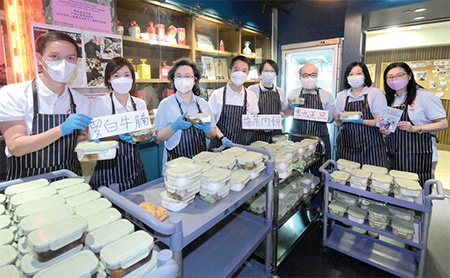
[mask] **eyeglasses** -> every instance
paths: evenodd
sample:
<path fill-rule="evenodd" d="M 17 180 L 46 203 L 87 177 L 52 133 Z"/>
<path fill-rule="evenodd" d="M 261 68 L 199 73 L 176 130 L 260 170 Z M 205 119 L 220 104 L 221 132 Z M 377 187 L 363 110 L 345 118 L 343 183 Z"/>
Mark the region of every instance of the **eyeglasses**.
<path fill-rule="evenodd" d="M 182 75 L 176 75 L 175 78 L 194 78 L 194 76 L 192 75 L 180 76 Z"/>
<path fill-rule="evenodd" d="M 395 75 L 390 75 L 386 76 L 386 79 L 389 80 L 397 79 L 401 79 L 406 75 L 408 74 L 405 72 L 403 73 L 399 73 Z"/>
<path fill-rule="evenodd" d="M 305 73 L 301 75 L 302 78 L 306 78 L 310 77 L 313 78 L 317 78 L 318 74 L 317 73 L 313 73 L 307 74 L 309 73 Z"/>

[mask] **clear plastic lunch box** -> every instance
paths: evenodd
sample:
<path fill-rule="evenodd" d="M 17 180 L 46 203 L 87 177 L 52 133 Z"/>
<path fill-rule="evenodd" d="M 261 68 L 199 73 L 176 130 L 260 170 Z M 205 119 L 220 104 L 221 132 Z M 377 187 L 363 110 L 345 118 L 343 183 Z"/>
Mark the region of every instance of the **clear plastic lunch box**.
<path fill-rule="evenodd" d="M 293 145 L 295 143 L 291 141 L 279 141 L 274 144 L 280 145 L 283 147 L 281 148 L 279 149 L 283 151 L 284 147 Z"/>
<path fill-rule="evenodd" d="M 66 199 L 66 203 L 71 206 L 75 208 L 76 207 L 95 200 L 100 198 L 102 196 L 101 195 L 98 191 L 90 190 L 89 190 L 84 192 L 73 196 Z"/>
<path fill-rule="evenodd" d="M 360 182 L 356 182 L 352 179 L 354 178 L 352 176 L 350 179 L 350 186 L 356 188 L 361 189 L 359 190 L 364 190 L 364 192 L 367 188 L 367 184 L 366 183 L 364 184 L 358 183 Z"/>
<path fill-rule="evenodd" d="M 168 161 L 165 164 L 166 170 L 171 168 L 174 167 L 178 167 L 178 166 L 186 164 L 186 163 L 191 164 L 194 162 L 192 159 L 184 157 L 178 157 L 178 158 Z"/>
<path fill-rule="evenodd" d="M 3 245 L 5 246 L 0 246 L 0 267 L 2 267 L 6 265 L 12 264 L 16 261 L 17 257 L 17 252 L 13 246 L 9 245 Z"/>
<path fill-rule="evenodd" d="M 371 185 L 374 187 L 386 190 L 389 190 L 391 187 L 393 179 L 392 176 L 383 174 L 372 174 L 371 179 Z"/>
<path fill-rule="evenodd" d="M 162 207 L 174 212 L 177 212 L 183 209 L 193 202 L 194 202 L 195 198 L 195 195 L 190 196 L 188 199 L 181 201 L 171 198 L 169 196 L 166 191 L 164 191 L 160 193 Z"/>
<path fill-rule="evenodd" d="M 289 185 L 285 184 L 284 185 L 282 188 L 279 188 L 279 193 L 278 191 L 279 197 L 279 199 L 283 199 L 287 196 L 288 196 L 291 191 L 291 187 Z"/>
<path fill-rule="evenodd" d="M 249 172 L 251 176 L 250 177 L 251 179 L 255 179 L 256 178 L 262 173 L 266 166 L 264 166 L 266 165 L 262 162 L 258 164 L 257 167 L 251 170 L 247 171 L 248 170 L 242 170 Z"/>
<path fill-rule="evenodd" d="M 58 194 L 62 196 L 67 199 L 68 198 L 82 193 L 91 189 L 90 185 L 86 183 L 80 183 L 60 190 L 59 189 Z"/>
<path fill-rule="evenodd" d="M 360 197 L 360 207 L 366 209 L 368 209 L 368 206 L 371 204 L 380 205 L 378 206 L 382 206 L 385 204 L 382 202 L 371 199 L 369 199 L 364 197 Z"/>
<path fill-rule="evenodd" d="M 362 170 L 368 171 L 372 174 L 376 173 L 379 174 L 388 174 L 388 169 L 384 167 L 376 166 L 365 164 L 362 166 Z"/>
<path fill-rule="evenodd" d="M 33 231 L 51 224 L 65 219 L 73 215 L 74 211 L 72 207 L 66 204 L 51 208 L 47 210 L 32 214 L 24 218 L 19 224 L 18 228 L 18 232 L 19 236 L 28 235 Z"/>
<path fill-rule="evenodd" d="M 4 229 L 9 228 L 12 223 L 12 220 L 10 216 L 8 215 L 0 215 L 0 229 Z"/>
<path fill-rule="evenodd" d="M 75 212 L 75 214 L 84 217 L 97 213 L 101 211 L 109 208 L 113 206 L 112 205 L 110 201 L 105 198 L 99 198 L 88 203 L 78 206 L 74 208 Z"/>
<path fill-rule="evenodd" d="M 414 219 L 415 214 L 414 210 L 403 208 L 396 206 L 387 204 L 386 206 L 389 210 L 389 215 L 390 213 L 391 218 L 398 218 L 402 219 L 406 221 L 413 221 Z"/>
<path fill-rule="evenodd" d="M 304 173 L 303 176 L 304 177 L 300 179 L 300 183 L 310 187 L 312 191 L 313 190 L 314 190 L 320 182 L 320 178 L 312 174 L 308 173 Z"/>
<path fill-rule="evenodd" d="M 282 145 L 271 143 L 273 144 L 270 144 L 262 145 L 263 148 L 269 151 L 272 151 L 277 150 L 283 147 Z"/>
<path fill-rule="evenodd" d="M 164 174 L 164 178 L 165 182 L 177 187 L 186 187 L 193 183 L 200 181 L 203 168 L 201 166 L 190 163 L 191 164 L 186 163 L 181 167 L 173 167 L 166 170 Z"/>
<path fill-rule="evenodd" d="M 382 230 L 380 231 L 385 231 L 388 224 L 388 220 L 384 221 L 377 221 L 369 218 L 369 226 L 375 229 Z"/>
<path fill-rule="evenodd" d="M 346 203 L 349 205 L 357 205 L 359 202 L 359 196 L 352 194 L 347 193 L 342 191 L 337 190 L 335 191 L 336 199 L 338 200 Z"/>
<path fill-rule="evenodd" d="M 49 181 L 46 179 L 37 179 L 39 180 L 35 180 L 27 182 L 21 183 L 7 187 L 4 192 L 5 195 L 8 200 L 13 196 L 17 194 L 23 193 L 29 191 L 44 187 L 49 185 Z"/>
<path fill-rule="evenodd" d="M 389 210 L 387 207 L 373 204 L 368 205 L 368 209 L 369 219 L 381 222 L 387 222 L 388 220 L 389 214 Z"/>
<path fill-rule="evenodd" d="M 243 148 L 239 147 L 232 147 L 222 151 L 221 153 L 224 155 L 232 156 L 233 157 L 237 157 L 247 152 L 247 150 Z"/>
<path fill-rule="evenodd" d="M 348 215 L 348 219 L 354 222 L 361 224 L 363 224 L 366 218 L 367 214 L 367 209 L 364 209 L 355 205 L 351 205 L 353 206 L 349 206 L 347 210 Z"/>
<path fill-rule="evenodd" d="M 240 170 L 233 171 L 231 174 L 230 183 L 229 181 L 231 191 L 241 191 L 251 179 L 251 174 L 250 172 L 239 169 Z"/>
<path fill-rule="evenodd" d="M 280 201 L 278 208 L 278 218 L 281 219 L 288 211 L 289 210 L 288 207 L 287 203 L 281 202 Z"/>
<path fill-rule="evenodd" d="M 38 272 L 34 277 L 35 278 L 60 277 L 68 278 L 85 277 L 90 277 L 96 273 L 99 263 L 99 261 L 95 254 L 88 250 L 84 250 L 54 265 L 44 269 Z"/>
<path fill-rule="evenodd" d="M 393 193 L 395 198 L 411 202 L 415 202 L 416 198 L 411 196 L 407 196 L 400 193 L 397 188 L 394 188 Z"/>
<path fill-rule="evenodd" d="M 11 244 L 13 242 L 14 238 L 14 233 L 9 229 L 1 229 L 0 232 L 0 246 L 7 245 Z"/>
<path fill-rule="evenodd" d="M 202 174 L 201 178 L 202 182 L 201 188 L 204 189 L 215 192 L 222 188 L 226 186 L 231 178 L 232 171 L 228 170 L 229 169 L 217 168 L 215 167 L 210 170 Z"/>
<path fill-rule="evenodd" d="M 309 144 L 306 140 L 306 142 L 302 141 L 298 142 L 296 142 L 292 145 L 297 148 L 298 148 L 298 153 L 300 154 L 304 154 L 304 153 L 309 151 Z"/>
<path fill-rule="evenodd" d="M 186 120 L 194 124 L 208 123 L 211 122 L 211 114 L 209 113 L 192 113 L 186 115 Z"/>
<path fill-rule="evenodd" d="M 280 179 L 284 179 L 290 176 L 293 170 L 293 165 L 290 165 L 290 166 L 282 170 L 278 170 L 278 174 Z"/>
<path fill-rule="evenodd" d="M 226 169 L 231 170 L 235 167 L 236 163 L 236 161 L 235 157 L 234 157 L 221 154 L 211 160 L 210 163 L 211 164 L 215 167 L 222 168 Z"/>
<path fill-rule="evenodd" d="M 58 190 L 60 190 L 67 187 L 82 183 L 85 183 L 85 179 L 81 177 L 77 178 L 66 178 L 61 180 L 55 181 L 51 183 L 50 184 Z"/>
<path fill-rule="evenodd" d="M 132 132 L 130 132 L 131 138 L 133 142 L 143 142 L 148 141 L 154 137 L 156 130 L 156 126 L 152 124 L 150 127 L 150 128 L 143 129 Z"/>
<path fill-rule="evenodd" d="M 204 201 L 210 203 L 215 203 L 219 201 L 228 195 L 230 190 L 230 185 L 225 185 L 227 186 L 223 187 L 216 191 L 211 191 L 206 189 L 202 187 L 200 190 L 199 197 Z"/>
<path fill-rule="evenodd" d="M 347 210 L 348 204 L 344 202 L 337 200 L 333 200 L 329 205 L 328 207 L 331 214 L 339 217 L 343 217 Z"/>
<path fill-rule="evenodd" d="M 129 221 L 125 219 L 119 220 L 104 226 L 96 230 L 89 233 L 86 237 L 85 244 L 90 250 L 96 254 L 99 254 L 102 249 L 108 245 L 134 232 L 134 225 Z"/>
<path fill-rule="evenodd" d="M 275 143 L 281 141 L 287 141 L 289 140 L 289 136 L 286 134 L 282 135 L 284 134 L 278 134 L 280 135 L 276 135 L 272 137 L 272 141 Z"/>
<path fill-rule="evenodd" d="M 391 190 L 391 188 L 385 189 L 386 188 L 381 188 L 376 186 L 375 187 L 373 183 L 370 187 L 370 191 L 374 193 L 376 193 L 382 195 L 388 196 L 390 194 Z"/>
<path fill-rule="evenodd" d="M 15 278 L 21 278 L 20 273 L 16 265 L 6 265 L 6 266 L 0 267 L 0 277 Z"/>
<path fill-rule="evenodd" d="M 250 146 L 255 147 L 261 147 L 259 148 L 263 147 L 263 146 L 268 144 L 268 142 L 262 141 L 256 141 L 252 143 L 251 142 Z"/>
<path fill-rule="evenodd" d="M 37 200 L 43 198 L 54 195 L 57 193 L 56 189 L 52 186 L 47 186 L 36 189 L 17 194 L 11 197 L 9 204 L 10 204 L 10 208 L 11 210 L 15 210 L 18 206 Z"/>
<path fill-rule="evenodd" d="M 265 213 L 266 205 L 266 194 L 261 194 L 250 203 L 250 210 L 255 213 L 258 214 L 262 214 L 264 211 Z"/>
<path fill-rule="evenodd" d="M 75 151 L 80 162 L 91 161 L 103 160 L 107 160 L 115 158 L 117 151 L 118 145 L 118 141 L 102 141 L 98 143 L 94 142 L 79 143 L 76 147 Z"/>
<path fill-rule="evenodd" d="M 101 227 L 119 220 L 122 216 L 120 212 L 117 209 L 113 208 L 110 208 L 103 210 L 95 214 L 90 215 L 85 218 L 88 222 L 88 232 L 91 232 Z"/>
<path fill-rule="evenodd" d="M 152 254 L 153 252 L 151 259 L 146 263 L 138 267 L 134 270 L 122 277 L 123 278 L 147 277 L 151 276 L 151 273 L 157 269 L 158 265 L 158 254 L 160 253 L 153 249 Z"/>
<path fill-rule="evenodd" d="M 339 115 L 340 120 L 357 120 L 361 119 L 362 115 L 362 112 L 358 111 L 349 111 L 347 112 L 340 112 Z"/>
<path fill-rule="evenodd" d="M 165 183 L 165 186 L 167 193 L 171 198 L 182 201 L 188 199 L 193 195 L 197 194 L 200 190 L 201 184 L 201 180 L 192 183 L 185 187 L 178 187 L 169 183 Z"/>
<path fill-rule="evenodd" d="M 419 178 L 418 174 L 409 172 L 394 170 L 390 170 L 389 172 L 389 176 L 390 174 L 395 179 L 399 178 L 404 179 L 417 180 L 415 181 L 419 180 Z"/>
<path fill-rule="evenodd" d="M 30 202 L 21 205 L 16 208 L 14 212 L 14 220 L 17 221 L 21 221 L 21 220 L 29 215 L 61 205 L 65 203 L 65 199 L 62 196 L 58 195 L 55 195 L 43 198 Z"/>
<path fill-rule="evenodd" d="M 298 147 L 297 147 L 293 145 L 283 146 L 282 150 L 286 156 L 291 157 L 292 157 L 294 161 L 294 159 L 298 159 Z"/>
<path fill-rule="evenodd" d="M 360 168 L 360 164 L 356 162 L 351 161 L 344 159 L 340 159 L 336 161 L 338 170 L 343 171 L 350 173 L 353 169 L 357 169 Z"/>
<path fill-rule="evenodd" d="M 351 180 L 352 180 L 357 183 L 362 184 L 367 184 L 368 182 L 368 180 L 371 174 L 371 172 L 365 170 L 359 169 L 352 169 L 351 174 Z"/>
<path fill-rule="evenodd" d="M 308 138 L 304 139 L 301 141 L 309 144 L 308 145 L 309 150 L 314 151 L 315 151 L 318 144 L 318 140 L 317 139 L 313 139 Z"/>
<path fill-rule="evenodd" d="M 251 170 L 257 167 L 262 161 L 263 154 L 256 152 L 250 151 L 248 151 L 236 157 L 237 162 L 240 169 L 249 170 Z"/>
<path fill-rule="evenodd" d="M 414 197 L 416 198 L 420 196 L 422 191 L 422 187 L 420 185 L 417 181 L 408 179 L 396 178 L 395 181 L 395 186 L 398 191 L 403 195 L 406 196 Z"/>
<path fill-rule="evenodd" d="M 350 173 L 343 171 L 335 171 L 331 173 L 330 178 L 331 182 L 336 183 L 343 184 L 341 185 L 346 185 L 346 184 L 350 177 Z"/>
<path fill-rule="evenodd" d="M 286 169 L 290 166 L 291 166 L 292 162 L 292 157 L 289 157 L 285 155 L 279 155 L 275 156 L 275 167 L 278 171 L 282 171 Z"/>
<path fill-rule="evenodd" d="M 199 153 L 192 158 L 194 161 L 195 162 L 202 162 L 207 163 L 212 159 L 218 155 L 220 154 L 216 152 L 203 151 Z"/>
<path fill-rule="evenodd" d="M 206 172 L 213 168 L 213 166 L 211 164 L 203 162 L 195 162 L 194 164 L 199 166 L 202 167 L 202 173 Z"/>
<path fill-rule="evenodd" d="M 412 221 L 408 221 L 398 218 L 394 217 L 391 224 L 392 230 L 394 235 L 405 239 L 412 240 L 414 233 L 414 222 Z"/>

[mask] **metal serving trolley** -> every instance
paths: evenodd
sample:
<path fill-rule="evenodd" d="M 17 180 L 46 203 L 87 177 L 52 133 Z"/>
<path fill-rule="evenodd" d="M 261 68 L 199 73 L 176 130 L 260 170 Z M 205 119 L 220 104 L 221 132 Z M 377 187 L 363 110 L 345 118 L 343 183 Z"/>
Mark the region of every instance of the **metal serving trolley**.
<path fill-rule="evenodd" d="M 422 277 L 423 273 L 427 246 L 428 231 L 432 209 L 432 201 L 444 199 L 443 187 L 441 182 L 437 180 L 429 180 L 425 182 L 422 194 L 422 199 L 420 203 L 407 201 L 395 198 L 391 195 L 387 196 L 332 182 L 330 179 L 330 174 L 325 168 L 332 166 L 337 169 L 336 161 L 328 160 L 325 164 L 320 167 L 320 171 L 325 175 L 325 186 L 324 195 L 325 203 L 323 215 L 323 244 L 328 247 L 398 276 L 403 277 Z M 329 191 L 335 189 L 356 195 L 414 210 L 416 214 L 420 214 L 420 220 L 415 219 L 416 232 L 419 236 L 418 240 L 407 240 L 394 235 L 391 227 L 387 227 L 386 231 L 380 231 L 369 226 L 367 218 L 363 224 L 359 224 L 348 219 L 346 213 L 343 218 L 328 213 Z M 372 237 L 362 234 L 340 225 L 336 221 L 360 228 L 400 242 L 408 245 L 417 249 L 417 252 L 412 251 Z M 430 190 L 432 184 L 436 184 L 437 194 L 432 194 Z M 332 220 L 328 228 L 327 224 L 328 220 Z M 334 190 L 331 198 L 335 198 Z"/>

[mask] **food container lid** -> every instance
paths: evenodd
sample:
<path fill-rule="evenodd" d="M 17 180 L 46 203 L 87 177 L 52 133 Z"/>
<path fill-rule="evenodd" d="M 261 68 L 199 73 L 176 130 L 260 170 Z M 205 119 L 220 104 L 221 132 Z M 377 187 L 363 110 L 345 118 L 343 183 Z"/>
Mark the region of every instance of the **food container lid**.
<path fill-rule="evenodd" d="M 341 166 L 349 168 L 360 168 L 360 164 L 356 162 L 351 161 L 344 159 L 338 159 L 340 160 L 336 160 L 338 161 L 336 162 L 338 166 Z"/>
<path fill-rule="evenodd" d="M 341 112 L 338 114 L 342 117 L 349 117 L 355 115 L 362 115 L 362 112 L 360 111 L 347 111 L 345 112 Z"/>
<path fill-rule="evenodd" d="M 81 277 L 89 277 L 96 272 L 98 267 L 99 261 L 93 252 L 88 250 L 84 250 L 54 265 L 40 271 L 33 278 L 58 277 L 70 278 Z"/>
<path fill-rule="evenodd" d="M 182 165 L 187 164 L 185 163 L 192 164 L 193 162 L 193 160 L 189 158 L 183 157 L 178 157 L 178 158 L 168 161 L 165 164 L 166 169 L 169 169 L 173 167 L 177 167 L 178 165 Z"/>
<path fill-rule="evenodd" d="M 233 157 L 221 154 L 217 156 L 210 161 L 210 164 L 217 167 L 230 169 L 234 167 L 236 163 L 236 161 L 235 157 Z"/>
<path fill-rule="evenodd" d="M 57 189 L 58 190 L 60 190 L 67 187 L 85 182 L 85 179 L 81 177 L 77 178 L 67 178 L 65 179 L 52 182 L 51 185 Z"/>
<path fill-rule="evenodd" d="M 129 267 L 143 259 L 148 256 L 153 247 L 154 243 L 153 237 L 147 233 L 143 231 L 138 231 L 118 240 L 103 248 L 100 253 L 100 258 L 105 264 L 108 269 L 116 269 L 120 268 L 125 269 Z"/>
<path fill-rule="evenodd" d="M 8 215 L 0 215 L 0 229 L 8 228 L 11 224 L 12 221 L 10 216 Z"/>
<path fill-rule="evenodd" d="M 117 209 L 113 208 L 109 208 L 104 210 L 103 210 L 95 214 L 90 215 L 85 218 L 88 222 L 88 232 L 93 231 L 105 225 L 116 221 L 120 219 L 121 219 L 121 214 Z"/>
<path fill-rule="evenodd" d="M 7 187 L 4 192 L 7 198 L 11 198 L 14 195 L 22 193 L 28 191 L 34 190 L 38 188 L 41 188 L 48 185 L 49 181 L 46 179 L 37 179 L 39 180 L 35 180 L 18 184 Z"/>
<path fill-rule="evenodd" d="M 207 163 L 208 162 L 212 159 L 218 155 L 220 154 L 216 152 L 203 151 L 199 153 L 192 158 L 195 162 L 203 162 Z"/>
<path fill-rule="evenodd" d="M 221 196 L 230 191 L 230 186 L 229 184 L 222 187 L 220 188 L 215 191 L 210 190 L 205 188 L 201 188 L 200 192 L 198 193 L 202 196 L 215 195 Z"/>
<path fill-rule="evenodd" d="M 202 173 L 203 173 L 213 168 L 213 166 L 211 164 L 203 162 L 195 162 L 194 164 L 199 166 L 202 167 Z"/>
<path fill-rule="evenodd" d="M 138 136 L 148 134 L 148 133 L 156 131 L 156 125 L 152 124 L 150 128 L 143 129 L 132 132 L 130 132 L 130 135 L 134 136 Z"/>
<path fill-rule="evenodd" d="M 268 144 L 268 142 L 262 141 L 256 141 L 252 143 L 251 142 L 250 146 L 257 147 L 263 147 L 263 146 Z"/>
<path fill-rule="evenodd" d="M 97 199 L 101 197 L 101 194 L 97 191 L 92 190 L 88 190 L 80 194 L 75 195 L 66 199 L 66 203 L 71 206 L 74 207 L 90 202 Z"/>
<path fill-rule="evenodd" d="M 285 153 L 294 153 L 298 152 L 298 147 L 293 145 L 285 145 L 287 146 L 283 146 L 283 148 L 281 150 Z"/>
<path fill-rule="evenodd" d="M 291 157 L 284 155 L 278 155 L 276 156 L 275 157 L 275 162 L 278 163 L 291 163 L 292 161 L 292 157 Z"/>
<path fill-rule="evenodd" d="M 4 194 L 0 194 L 0 204 L 4 204 L 5 202 L 5 195 Z"/>
<path fill-rule="evenodd" d="M 262 145 L 263 148 L 270 151 L 277 150 L 283 147 L 283 146 L 278 144 L 274 144 L 272 143 L 273 144 L 268 144 Z"/>
<path fill-rule="evenodd" d="M 78 216 L 86 217 L 90 215 L 106 209 L 111 207 L 112 205 L 110 201 L 105 198 L 100 198 L 93 201 L 86 203 L 75 208 L 75 214 L 80 215 Z"/>
<path fill-rule="evenodd" d="M 289 146 L 294 144 L 294 142 L 290 141 L 278 141 L 274 144 L 281 145 L 282 147 L 282 151 L 284 151 L 284 147 Z"/>
<path fill-rule="evenodd" d="M 387 217 L 389 215 L 389 211 L 387 207 L 374 204 L 369 204 L 368 208 L 368 212 L 371 213 L 373 213 L 383 215 Z"/>
<path fill-rule="evenodd" d="M 59 221 L 68 218 L 74 214 L 73 208 L 68 205 L 64 204 L 56 207 L 51 208 L 47 210 L 35 213 L 24 218 L 19 224 L 19 231 L 21 235 L 27 235 L 33 231 L 40 228 Z"/>
<path fill-rule="evenodd" d="M 383 167 L 376 166 L 365 164 L 362 167 L 362 169 L 368 171 L 372 173 L 383 174 L 387 174 L 388 172 L 387 168 Z"/>
<path fill-rule="evenodd" d="M 224 183 L 230 179 L 232 171 L 227 169 L 214 167 L 213 168 L 206 172 L 202 174 L 202 183 L 207 184 L 211 182 L 220 182 Z"/>
<path fill-rule="evenodd" d="M 347 200 L 350 201 L 358 203 L 359 201 L 359 196 L 357 195 L 352 194 L 337 190 L 336 191 L 336 199 L 343 201 Z"/>
<path fill-rule="evenodd" d="M 75 151 L 76 152 L 82 152 L 86 154 L 105 153 L 111 149 L 117 148 L 118 146 L 118 142 L 116 141 L 100 141 L 99 143 L 93 142 L 80 143 L 76 146 Z"/>
<path fill-rule="evenodd" d="M 339 180 L 345 180 L 345 181 L 349 179 L 350 177 L 350 173 L 342 171 L 336 171 L 332 172 L 330 176 L 331 176 L 331 178 Z"/>
<path fill-rule="evenodd" d="M 299 142 L 295 142 L 293 145 L 299 148 L 305 148 L 309 146 L 309 145 L 308 141 L 303 140 Z"/>
<path fill-rule="evenodd" d="M 395 184 L 399 187 L 404 188 L 410 190 L 422 190 L 422 189 L 419 183 L 415 180 L 400 178 L 396 178 L 395 180 Z"/>
<path fill-rule="evenodd" d="M 186 115 L 186 119 L 197 119 L 202 120 L 203 123 L 210 122 L 211 122 L 211 114 L 209 113 L 191 113 Z"/>
<path fill-rule="evenodd" d="M 377 182 L 388 183 L 392 183 L 393 178 L 392 177 L 392 176 L 384 174 L 374 174 L 376 173 L 372 174 L 371 179 L 377 181 Z"/>
<path fill-rule="evenodd" d="M 202 167 L 198 165 L 196 165 L 192 163 L 187 163 L 182 166 L 184 167 L 172 167 L 166 170 L 166 174 L 172 178 L 188 178 L 200 175 L 202 172 Z"/>
<path fill-rule="evenodd" d="M 189 184 L 185 187 L 180 187 L 176 185 L 174 185 L 168 182 L 165 182 L 165 186 L 166 190 L 170 193 L 173 193 L 177 191 L 177 190 L 181 190 L 186 191 L 186 194 L 184 197 L 188 198 L 187 197 L 186 195 L 187 195 L 191 192 L 195 191 L 196 189 L 200 189 L 201 184 L 201 180 L 199 180 L 197 181 Z"/>
<path fill-rule="evenodd" d="M 37 252 L 44 252 L 50 250 L 54 251 L 59 249 L 64 246 L 77 240 L 81 238 L 83 234 L 86 230 L 88 226 L 88 222 L 82 217 L 74 215 L 67 218 L 63 220 L 59 221 L 39 229 L 35 230 L 28 235 L 28 244 L 31 248 Z"/>
<path fill-rule="evenodd" d="M 169 204 L 180 204 L 178 203 L 186 204 L 190 203 L 195 197 L 196 195 L 194 194 L 187 198 L 188 199 L 182 200 L 177 200 L 172 198 L 168 195 L 166 190 L 165 190 L 160 193 L 161 201 L 166 203 Z"/>
<path fill-rule="evenodd" d="M 419 180 L 419 178 L 418 174 L 414 173 L 401 171 L 395 170 L 390 170 L 389 175 L 393 176 L 395 178 L 399 178 L 415 180 Z"/>
<path fill-rule="evenodd" d="M 7 266 L 0 267 L 0 277 L 17 278 L 19 278 L 20 277 L 20 273 L 18 269 L 15 265 L 5 265 Z"/>
<path fill-rule="evenodd" d="M 236 158 L 239 164 L 253 163 L 257 164 L 261 162 L 262 160 L 263 154 L 261 153 L 250 151 L 248 151 L 240 155 Z"/>
<path fill-rule="evenodd" d="M 5 209 L 4 205 L 0 204 L 0 215 L 4 214 L 5 210 Z"/>
<path fill-rule="evenodd" d="M 68 198 L 72 196 L 76 195 L 89 190 L 91 189 L 90 185 L 86 183 L 80 183 L 60 190 L 59 189 L 58 194 L 64 197 L 64 198 Z"/>
<path fill-rule="evenodd" d="M 387 204 L 386 206 L 389 210 L 390 215 L 393 216 L 401 215 L 408 216 L 411 218 L 412 218 L 415 216 L 415 212 L 413 210 L 405 208 L 403 208 L 393 205 Z"/>
<path fill-rule="evenodd" d="M 372 173 L 366 170 L 358 169 L 352 169 L 351 174 L 352 176 L 364 178 L 369 178 L 371 174 Z"/>
<path fill-rule="evenodd" d="M 247 171 L 240 169 L 239 170 L 233 171 L 231 174 L 231 178 L 230 182 L 233 183 L 247 183 L 251 178 L 251 173 Z"/>
<path fill-rule="evenodd" d="M 58 195 L 55 195 L 43 198 L 30 202 L 24 204 L 17 207 L 14 212 L 14 215 L 19 221 L 25 217 L 34 213 L 64 204 L 65 200 L 62 196 Z"/>
<path fill-rule="evenodd" d="M 221 152 L 222 154 L 230 156 L 237 157 L 247 152 L 247 150 L 243 148 L 239 147 L 232 147 L 230 148 L 225 150 Z"/>
<path fill-rule="evenodd" d="M 99 253 L 102 248 L 115 241 L 121 238 L 134 232 L 134 225 L 129 221 L 125 219 L 121 219 L 98 229 L 89 233 L 86 238 L 85 243 L 94 253 Z"/>
<path fill-rule="evenodd" d="M 288 135 L 278 134 L 280 135 L 274 135 L 272 138 L 272 139 L 274 142 L 283 141 L 287 141 L 289 137 Z"/>
<path fill-rule="evenodd" d="M 391 227 L 394 229 L 403 231 L 407 233 L 414 233 L 414 223 L 413 221 L 409 221 L 395 217 L 393 217 L 392 220 Z"/>
<path fill-rule="evenodd" d="M 345 212 L 347 210 L 348 204 L 344 202 L 337 200 L 333 200 L 329 205 L 329 206 L 332 210 L 341 211 Z"/>
<path fill-rule="evenodd" d="M 5 245 L 0 247 L 0 267 L 10 264 L 14 263 L 17 258 L 17 252 L 13 246 L 9 245 Z"/>
<path fill-rule="evenodd" d="M 352 216 L 358 218 L 365 218 L 367 215 L 367 209 L 364 209 L 359 207 L 355 205 L 352 205 L 348 207 L 347 213 Z"/>
<path fill-rule="evenodd" d="M 318 142 L 318 139 L 306 138 L 301 141 L 309 144 L 318 144 L 319 140 Z"/>
<path fill-rule="evenodd" d="M 54 195 L 57 193 L 56 189 L 52 186 L 46 186 L 44 187 L 25 192 L 17 194 L 11 197 L 10 201 L 10 205 L 14 208 L 18 207 L 20 205 L 36 200 L 46 197 Z"/>
<path fill-rule="evenodd" d="M 7 245 L 5 244 L 10 244 L 14 239 L 14 235 L 12 231 L 9 229 L 4 229 L 0 230 L 0 246 Z"/>

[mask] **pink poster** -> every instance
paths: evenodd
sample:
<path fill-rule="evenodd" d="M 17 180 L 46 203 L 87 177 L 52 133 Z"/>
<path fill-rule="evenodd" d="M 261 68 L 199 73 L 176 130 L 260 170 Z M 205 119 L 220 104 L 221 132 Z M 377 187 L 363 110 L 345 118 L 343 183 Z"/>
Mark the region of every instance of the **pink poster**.
<path fill-rule="evenodd" d="M 110 8 L 111 7 L 80 0 L 52 0 L 53 18 L 54 24 L 56 25 L 69 27 L 106 33 L 111 33 L 111 13 Z"/>

